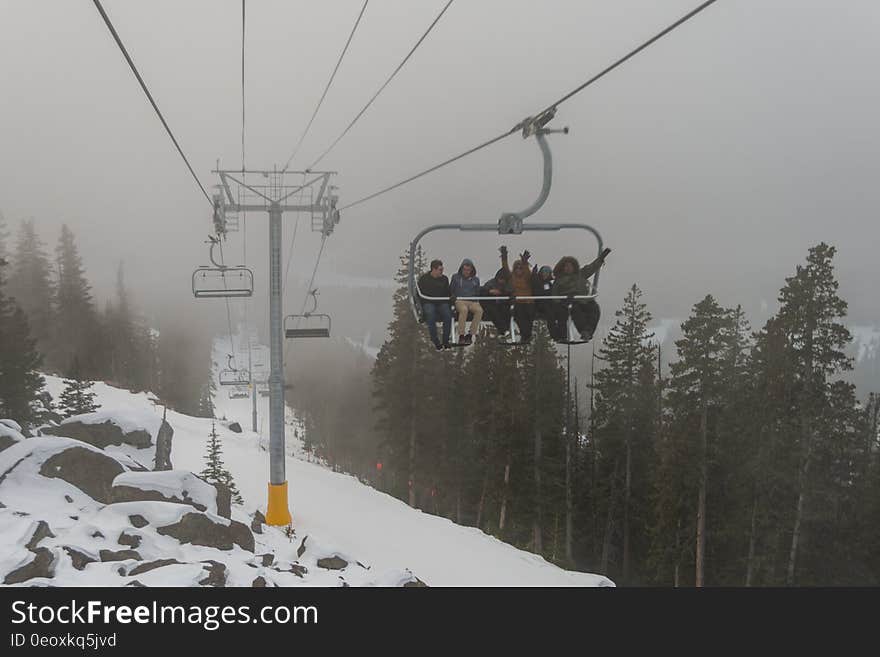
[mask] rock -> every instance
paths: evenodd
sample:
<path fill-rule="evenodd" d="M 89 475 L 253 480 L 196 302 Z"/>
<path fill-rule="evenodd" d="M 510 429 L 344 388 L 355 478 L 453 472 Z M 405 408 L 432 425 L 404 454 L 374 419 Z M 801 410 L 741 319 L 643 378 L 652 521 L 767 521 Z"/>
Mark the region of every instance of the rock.
<path fill-rule="evenodd" d="M 142 563 L 136 566 L 129 572 L 129 576 L 136 576 L 150 571 L 159 568 L 171 565 L 181 564 L 182 562 L 178 561 L 175 559 L 161 559 Z"/>
<path fill-rule="evenodd" d="M 142 559 L 139 553 L 134 550 L 120 550 L 116 551 L 104 549 L 99 550 L 100 561 L 105 562 L 122 561 L 131 559 L 141 561 Z"/>
<path fill-rule="evenodd" d="M 101 531 L 97 530 L 91 534 L 91 538 L 97 539 L 98 538 L 102 539 L 106 537 L 104 535 Z"/>
<path fill-rule="evenodd" d="M 84 447 L 72 446 L 49 457 L 40 467 L 39 474 L 48 478 L 59 478 L 78 488 L 97 501 L 109 503 L 111 499 L 111 490 L 113 479 L 126 470 L 119 462 L 107 455 Z"/>
<path fill-rule="evenodd" d="M 138 548 L 142 541 L 142 536 L 139 535 L 129 534 L 123 531 L 120 535 L 117 541 L 120 545 L 126 545 L 132 548 Z"/>
<path fill-rule="evenodd" d="M 235 521 L 231 521 L 230 529 L 233 542 L 237 544 L 244 549 L 248 551 L 253 552 L 255 548 L 255 540 L 252 533 L 248 527 L 242 523 Z"/>
<path fill-rule="evenodd" d="M 10 447 L 18 442 L 12 435 L 4 434 L 0 434 L 0 452 Z"/>
<path fill-rule="evenodd" d="M 403 587 L 428 587 L 424 582 L 417 578 L 412 579 L 404 584 L 403 583 Z"/>
<path fill-rule="evenodd" d="M 133 514 L 128 517 L 129 523 L 136 528 L 140 529 L 149 524 L 149 522 L 141 515 L 137 514 Z"/>
<path fill-rule="evenodd" d="M 278 567 L 273 567 L 272 570 L 279 572 L 288 572 L 293 574 L 301 578 L 303 578 L 308 572 L 307 568 L 299 564 L 295 563 L 290 565 L 290 567 L 286 569 L 282 569 Z"/>
<path fill-rule="evenodd" d="M 241 425 L 237 422 L 233 422 L 228 425 L 228 429 L 233 432 L 238 434 L 242 433 L 242 429 Z"/>
<path fill-rule="evenodd" d="M 69 503 L 73 503 L 73 497 L 72 499 L 69 495 L 65 495 L 65 500 Z"/>
<path fill-rule="evenodd" d="M 317 567 L 333 570 L 340 570 L 345 568 L 348 566 L 348 562 L 335 555 L 333 557 L 325 558 L 321 558 L 317 560 Z"/>
<path fill-rule="evenodd" d="M 226 583 L 226 572 L 227 570 L 225 564 L 211 560 L 201 562 L 204 564 L 209 564 L 203 568 L 208 572 L 208 576 L 198 582 L 200 585 L 218 587 L 224 587 Z"/>
<path fill-rule="evenodd" d="M 10 429 L 11 429 L 19 434 L 23 434 L 23 430 L 20 424 L 14 420 L 5 418 L 0 419 L 0 424 Z"/>
<path fill-rule="evenodd" d="M 8 573 L 4 580 L 4 584 L 15 584 L 22 583 L 34 578 L 50 578 L 54 577 L 54 558 L 52 552 L 46 548 L 37 548 L 33 559 L 28 563 Z"/>
<path fill-rule="evenodd" d="M 164 535 L 168 535 L 182 543 L 189 543 L 224 550 L 231 550 L 234 543 L 239 545 L 242 549 L 253 552 L 254 547 L 254 540 L 253 535 L 247 527 L 241 523 L 232 520 L 228 526 L 215 521 L 203 513 L 187 513 L 176 523 L 158 528 L 157 533 Z"/>
<path fill-rule="evenodd" d="M 61 436 L 77 439 L 102 449 L 112 445 L 130 445 L 139 449 L 149 448 L 152 444 L 152 437 L 146 430 L 140 429 L 126 433 L 117 425 L 109 420 L 102 423 L 89 424 L 73 419 L 56 426 L 49 426 L 42 429 L 43 434 Z"/>
<path fill-rule="evenodd" d="M 125 585 L 127 587 L 145 587 L 147 586 L 137 580 L 134 580 Z"/>
<path fill-rule="evenodd" d="M 217 512 L 217 492 L 215 487 L 188 471 L 170 471 L 148 472 L 125 472 L 116 477 L 112 484 L 111 495 L 113 503 L 120 503 L 138 501 L 151 501 L 170 502 L 189 505 L 200 511 Z"/>
<path fill-rule="evenodd" d="M 163 417 L 162 423 L 158 432 L 156 442 L 156 448 L 154 460 L 154 471 L 164 471 L 173 469 L 171 461 L 171 453 L 173 433 L 173 429 Z"/>
<path fill-rule="evenodd" d="M 69 546 L 63 546 L 63 550 L 67 553 L 71 560 L 73 567 L 77 570 L 82 570 L 90 563 L 98 561 L 87 554 Z"/>
<path fill-rule="evenodd" d="M 257 510 L 254 515 L 251 525 L 251 529 L 254 533 L 258 534 L 262 534 L 262 525 L 265 524 L 265 518 L 263 514 L 258 510 Z"/>
<path fill-rule="evenodd" d="M 274 561 L 274 555 L 267 553 L 268 554 L 259 555 L 260 561 L 261 559 L 262 566 L 267 567 L 272 565 Z"/>
<path fill-rule="evenodd" d="M 308 537 L 309 536 L 305 536 L 302 541 L 297 551 L 297 557 L 300 558 L 302 557 L 306 550 L 305 544 Z"/>
<path fill-rule="evenodd" d="M 267 585 L 265 578 L 259 575 L 258 577 L 254 579 L 251 586 L 255 588 L 259 588 L 266 587 Z"/>
<path fill-rule="evenodd" d="M 44 521 L 40 520 L 31 538 L 25 546 L 28 550 L 34 551 L 34 550 L 40 541 L 46 538 L 54 538 L 55 536 L 51 531 L 48 524 Z"/>
<path fill-rule="evenodd" d="M 220 483 L 214 483 L 213 485 L 217 492 L 216 497 L 216 514 L 228 519 L 231 517 L 231 491 L 229 487 Z"/>

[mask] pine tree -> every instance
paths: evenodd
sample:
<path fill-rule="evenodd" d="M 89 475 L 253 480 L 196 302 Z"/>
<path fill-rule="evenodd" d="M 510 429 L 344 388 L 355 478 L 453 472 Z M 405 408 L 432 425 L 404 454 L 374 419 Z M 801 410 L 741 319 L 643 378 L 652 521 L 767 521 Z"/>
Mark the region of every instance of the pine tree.
<path fill-rule="evenodd" d="M 96 393 L 92 391 L 93 382 L 83 378 L 79 359 L 75 355 L 68 376 L 64 381 L 65 386 L 59 401 L 59 409 L 65 417 L 69 417 L 93 412 L 99 409 L 100 405 L 95 402 Z"/>
<path fill-rule="evenodd" d="M 595 374 L 596 404 L 593 439 L 599 456 L 597 470 L 604 483 L 604 498 L 600 505 L 605 515 L 600 562 L 601 572 L 610 572 L 615 537 L 620 534 L 620 570 L 622 583 L 632 582 L 632 564 L 640 562 L 647 547 L 647 532 L 641 527 L 646 516 L 650 488 L 648 467 L 656 426 L 656 373 L 650 333 L 647 326 L 652 316 L 641 299 L 642 293 L 634 283 L 625 297 L 623 307 L 615 312 L 617 319 L 604 341 L 598 355 L 605 366 Z M 618 506 L 622 517 L 618 518 Z M 619 522 L 620 532 L 615 529 Z"/>
<path fill-rule="evenodd" d="M 243 500 L 230 472 L 225 469 L 222 457 L 222 446 L 217 433 L 214 422 L 212 422 L 212 430 L 209 436 L 205 458 L 207 466 L 199 475 L 209 483 L 222 485 L 228 489 L 230 493 L 233 504 L 243 504 Z"/>
<path fill-rule="evenodd" d="M 43 243 L 37 234 L 33 218 L 21 223 L 7 283 L 7 295 L 12 297 L 25 314 L 38 351 L 45 355 L 50 347 L 51 327 L 53 314 L 54 291 L 51 281 L 49 260 Z"/>
<path fill-rule="evenodd" d="M 90 289 L 73 234 L 67 226 L 63 224 L 56 252 L 56 258 L 58 274 L 56 313 L 54 325 L 54 343 L 53 358 L 56 363 L 69 364 L 76 356 L 80 360 L 83 373 L 87 376 L 98 376 L 103 368 L 105 345 L 101 333 Z"/>
<path fill-rule="evenodd" d="M 215 416 L 215 411 L 213 401 L 214 395 L 216 391 L 216 387 L 214 383 L 213 376 L 210 381 L 202 387 L 201 396 L 199 402 L 199 417 L 214 418 Z"/>
<path fill-rule="evenodd" d="M 786 568 L 786 581 L 790 586 L 796 582 L 796 567 L 803 537 L 802 530 L 812 485 L 811 472 L 818 453 L 823 451 L 829 436 L 819 429 L 823 419 L 835 415 L 841 405 L 851 407 L 854 403 L 853 393 L 832 395 L 835 376 L 852 368 L 852 360 L 845 355 L 845 348 L 852 340 L 849 330 L 839 321 L 847 314 L 847 304 L 838 294 L 838 283 L 834 275 L 832 260 L 836 250 L 824 242 L 808 250 L 807 265 L 797 267 L 795 275 L 788 278 L 779 295 L 780 309 L 778 315 L 781 326 L 786 335 L 786 347 L 793 377 L 793 414 L 798 418 L 799 428 L 792 450 L 797 455 L 796 496 Z"/>
<path fill-rule="evenodd" d="M 693 509 L 694 523 L 694 584 L 699 587 L 705 584 L 710 476 L 710 465 L 718 460 L 724 449 L 719 443 L 723 432 L 723 410 L 731 397 L 733 372 L 741 365 L 741 313 L 722 308 L 710 294 L 695 305 L 691 315 L 682 325 L 683 338 L 677 341 L 678 361 L 670 364 L 670 406 L 674 417 L 673 430 L 668 447 L 679 456 L 671 463 L 685 475 L 684 488 L 678 494 L 680 500 Z M 659 486 L 668 486 L 673 483 L 660 481 Z"/>
<path fill-rule="evenodd" d="M 39 419 L 40 411 L 35 402 L 44 383 L 38 371 L 43 359 L 36 350 L 36 341 L 31 336 L 29 324 L 26 315 L 18 305 L 6 295 L 4 289 L 6 262 L 0 259 L 0 417 L 13 419 L 26 427 Z"/>
<path fill-rule="evenodd" d="M 405 285 L 408 269 L 407 256 L 402 256 L 400 268 L 395 278 L 402 286 L 394 293 L 392 319 L 389 325 L 389 336 L 381 347 L 372 371 L 373 394 L 378 418 L 377 430 L 386 437 L 382 445 L 388 457 L 383 460 L 400 476 L 395 479 L 406 486 L 402 490 L 399 485 L 392 493 L 405 498 L 411 506 L 416 506 L 418 489 L 421 485 L 419 474 L 420 446 L 428 443 L 420 436 L 431 429 L 423 414 L 428 409 L 428 369 L 430 364 L 436 364 L 437 355 L 428 353 L 430 343 L 425 332 L 412 315 Z M 424 268 L 424 255 L 419 251 L 415 265 L 417 271 Z"/>

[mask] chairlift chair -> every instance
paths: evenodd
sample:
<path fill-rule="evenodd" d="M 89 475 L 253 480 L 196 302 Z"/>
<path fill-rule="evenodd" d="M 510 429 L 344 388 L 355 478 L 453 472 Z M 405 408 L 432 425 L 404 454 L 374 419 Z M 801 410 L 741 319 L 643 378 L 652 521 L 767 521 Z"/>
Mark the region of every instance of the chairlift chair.
<path fill-rule="evenodd" d="M 254 290 L 254 278 L 253 271 L 244 265 L 229 266 L 216 262 L 213 254 L 214 248 L 219 242 L 218 238 L 210 236 L 209 241 L 210 245 L 209 254 L 211 265 L 201 265 L 192 273 L 192 291 L 195 298 L 235 298 L 252 297 Z"/>
<path fill-rule="evenodd" d="M 238 399 L 247 398 L 250 396 L 249 389 L 246 387 L 236 387 L 230 390 L 228 395 L 230 399 Z"/>
<path fill-rule="evenodd" d="M 500 235 L 518 236 L 525 232 L 538 231 L 545 232 L 567 230 L 585 231 L 591 234 L 598 245 L 597 253 L 601 254 L 603 250 L 602 238 L 596 228 L 584 223 L 526 223 L 522 221 L 539 210 L 548 197 L 552 180 L 552 157 L 544 135 L 553 132 L 568 132 L 567 128 L 560 130 L 548 130 L 543 127 L 554 116 L 555 108 L 544 115 L 524 121 L 523 137 L 535 136 L 543 157 L 543 184 L 537 200 L 528 208 L 519 212 L 502 214 L 497 223 L 440 224 L 427 227 L 416 235 L 410 245 L 408 269 L 408 295 L 413 314 L 418 322 L 424 322 L 423 302 L 451 302 L 450 297 L 433 297 L 424 295 L 418 287 L 415 258 L 419 243 L 424 236 L 435 231 L 496 232 Z M 566 339 L 556 342 L 562 344 L 583 344 L 571 318 L 571 310 L 573 301 L 598 298 L 599 270 L 592 277 L 590 293 L 586 295 L 517 297 L 521 300 L 525 299 L 564 302 L 568 310 Z M 461 300 L 478 301 L 488 300 L 497 301 L 506 298 L 510 304 L 510 321 L 509 338 L 500 343 L 512 346 L 521 345 L 518 328 L 514 319 L 515 297 L 457 297 Z M 456 347 L 458 337 L 453 330 L 450 343 Z M 488 319 L 483 319 L 484 323 L 490 323 Z"/>
<path fill-rule="evenodd" d="M 229 354 L 227 357 L 227 367 L 221 370 L 218 377 L 220 385 L 227 386 L 249 386 L 251 383 L 251 372 L 245 369 L 239 369 L 235 367 L 233 355 Z"/>
<path fill-rule="evenodd" d="M 317 289 L 309 292 L 314 304 L 311 310 L 300 314 L 286 315 L 284 325 L 286 338 L 296 339 L 301 338 L 329 338 L 331 333 L 331 317 L 324 313 L 316 313 L 317 307 Z"/>

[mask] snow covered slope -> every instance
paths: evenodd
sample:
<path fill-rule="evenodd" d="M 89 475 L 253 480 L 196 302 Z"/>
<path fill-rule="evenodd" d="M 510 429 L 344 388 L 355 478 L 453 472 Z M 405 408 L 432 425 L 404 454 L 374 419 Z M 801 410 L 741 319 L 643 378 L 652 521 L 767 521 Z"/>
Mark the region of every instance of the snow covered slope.
<path fill-rule="evenodd" d="M 258 545 L 254 552 L 273 551 L 277 558 L 295 559 L 291 553 L 306 536 L 309 551 L 317 555 L 335 554 L 352 563 L 359 562 L 370 569 L 359 578 L 346 577 L 347 584 L 393 584 L 405 581 L 407 570 L 430 586 L 610 586 L 610 580 L 601 576 L 561 569 L 538 556 L 515 548 L 473 528 L 458 526 L 451 521 L 414 510 L 395 498 L 363 485 L 354 477 L 334 472 L 304 459 L 301 442 L 292 436 L 296 420 L 289 414 L 287 472 L 295 534 L 292 542 L 274 527 L 255 537 Z M 219 388 L 215 403 L 217 417 L 226 417 L 229 422 L 216 424 L 223 443 L 223 458 L 244 498 L 244 508 L 233 510 L 233 519 L 244 521 L 257 509 L 264 510 L 268 472 L 267 437 L 247 430 L 251 425 L 251 399 L 229 399 L 225 389 Z M 211 428 L 211 419 L 196 418 L 169 411 L 166 419 L 174 430 L 171 460 L 175 469 L 199 472 L 204 466 L 205 443 Z M 163 410 L 146 393 L 134 394 L 99 383 L 94 384 L 102 414 L 137 417 L 141 423 L 146 414 L 152 414 L 158 422 Z M 268 398 L 259 397 L 260 424 L 267 425 Z M 61 380 L 46 376 L 49 390 L 56 399 L 62 387 Z M 246 430 L 238 434 L 224 426 L 235 420 Z M 307 582 L 313 585 L 333 585 L 334 578 Z"/>

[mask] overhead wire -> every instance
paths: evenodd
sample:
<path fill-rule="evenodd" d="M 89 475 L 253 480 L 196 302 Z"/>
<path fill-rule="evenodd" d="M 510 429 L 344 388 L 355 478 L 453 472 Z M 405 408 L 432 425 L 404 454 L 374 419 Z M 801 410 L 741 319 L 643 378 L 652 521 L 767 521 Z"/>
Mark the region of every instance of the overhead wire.
<path fill-rule="evenodd" d="M 214 207 L 210 196 L 199 179 L 164 117 L 123 43 L 105 10 L 101 4 L 100 0 L 92 0 L 95 5 L 132 71 L 173 143 L 195 181 L 208 202 Z"/>
<path fill-rule="evenodd" d="M 451 5 L 454 0 L 449 0 L 442 9 L 416 43 L 391 74 L 352 120 L 338 137 L 330 144 L 306 170 L 312 170 L 328 154 L 334 149 L 337 144 L 341 141 L 388 85 L 403 67 L 437 24 L 440 19 Z"/>
<path fill-rule="evenodd" d="M 387 187 L 356 200 L 338 209 L 346 210 L 405 185 L 476 152 L 496 143 L 520 130 L 532 119 L 546 114 L 599 80 L 615 69 L 715 3 L 718 0 L 707 0 L 662 30 L 568 93 L 555 102 L 539 112 L 522 121 L 509 130 L 440 163 Z"/>
<path fill-rule="evenodd" d="M 286 163 L 281 173 L 286 172 L 295 156 L 298 152 L 313 123 L 319 111 L 337 73 L 343 60 L 369 2 L 369 0 L 365 0 L 347 40 L 320 98 L 305 128 Z"/>

